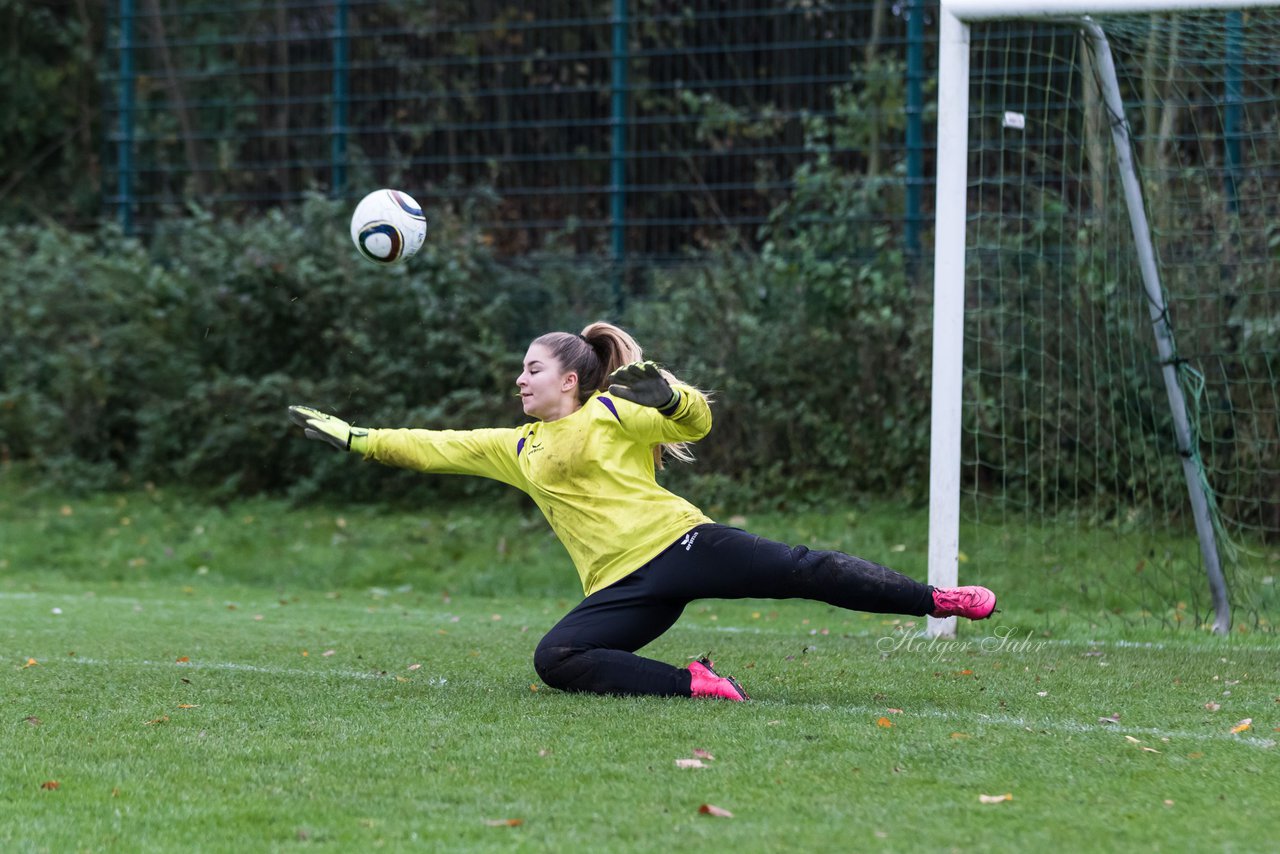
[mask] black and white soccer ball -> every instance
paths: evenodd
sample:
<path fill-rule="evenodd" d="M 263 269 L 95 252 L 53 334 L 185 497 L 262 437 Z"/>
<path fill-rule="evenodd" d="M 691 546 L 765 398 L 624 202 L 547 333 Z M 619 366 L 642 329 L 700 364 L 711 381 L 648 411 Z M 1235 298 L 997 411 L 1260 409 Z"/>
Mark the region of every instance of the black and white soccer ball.
<path fill-rule="evenodd" d="M 421 206 L 413 197 L 402 191 L 391 189 L 380 189 L 366 195 L 357 205 L 351 219 L 351 237 L 361 255 L 372 262 L 387 265 L 401 262 L 417 253 L 425 241 L 427 225 Z"/>

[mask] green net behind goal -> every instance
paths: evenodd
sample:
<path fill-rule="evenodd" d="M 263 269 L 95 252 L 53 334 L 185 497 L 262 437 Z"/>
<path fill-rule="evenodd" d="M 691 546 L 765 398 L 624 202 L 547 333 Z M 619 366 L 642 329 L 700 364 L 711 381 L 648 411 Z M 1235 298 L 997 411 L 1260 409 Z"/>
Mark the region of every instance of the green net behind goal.
<path fill-rule="evenodd" d="M 1212 621 L 1209 587 L 1198 547 L 1180 455 L 1111 136 L 1112 117 L 1100 93 L 1097 68 L 1079 24 L 1009 21 L 972 25 L 962 484 L 965 538 L 1003 543 L 1026 564 L 1027 581 L 1056 591 L 1067 610 L 1094 620 L 1202 626 Z M 1280 9 L 1243 12 L 1094 17 L 1111 44 L 1176 351 L 1175 356 L 1202 480 L 1206 484 L 1237 631 L 1273 627 L 1278 616 L 1275 577 L 1280 570 Z M 1114 533 L 1105 549 L 1081 546 L 1085 529 Z"/>

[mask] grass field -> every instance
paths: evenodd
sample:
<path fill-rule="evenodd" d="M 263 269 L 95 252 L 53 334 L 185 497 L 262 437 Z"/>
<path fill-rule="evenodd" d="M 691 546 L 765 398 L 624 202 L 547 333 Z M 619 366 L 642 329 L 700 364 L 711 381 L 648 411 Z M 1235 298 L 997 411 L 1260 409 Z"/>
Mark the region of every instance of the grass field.
<path fill-rule="evenodd" d="M 152 491 L 77 500 L 11 488 L 0 505 L 0 851 L 513 850 L 679 851 L 710 847 L 749 851 L 1123 850 L 1271 851 L 1280 830 L 1280 638 L 1262 631 L 1226 637 L 1054 615 L 1056 591 L 1018 581 L 1019 567 L 971 557 L 968 574 L 1003 591 L 1002 613 L 945 644 L 915 637 L 913 620 L 844 612 L 813 603 L 699 602 L 646 653 L 678 663 L 708 651 L 753 694 L 749 704 L 568 695 L 539 686 L 530 659 L 537 638 L 578 598 L 572 571 L 537 519 L 517 504 L 408 513 L 364 508 L 294 508 L 266 501 L 211 508 Z M 751 527 L 778 538 L 826 540 L 923 575 L 922 516 L 862 508 L 849 512 L 752 519 Z"/>

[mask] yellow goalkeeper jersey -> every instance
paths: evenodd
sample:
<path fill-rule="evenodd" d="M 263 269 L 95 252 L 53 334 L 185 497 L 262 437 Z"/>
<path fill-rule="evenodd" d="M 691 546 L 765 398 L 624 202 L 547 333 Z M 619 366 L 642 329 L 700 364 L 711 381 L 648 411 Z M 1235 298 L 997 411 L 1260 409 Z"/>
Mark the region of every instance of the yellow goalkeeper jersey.
<path fill-rule="evenodd" d="M 676 384 L 682 399 L 672 415 L 603 393 L 596 393 L 575 413 L 551 422 L 535 422 L 520 427 L 469 430 L 369 429 L 367 436 L 352 436 L 351 449 L 384 464 L 425 472 L 484 476 L 515 486 L 531 496 L 572 558 L 587 596 L 609 585 L 644 565 L 691 528 L 712 521 L 696 507 L 657 484 L 652 450 L 657 444 L 692 441 L 705 437 L 711 426 L 711 410 L 703 394 L 687 386 Z"/>

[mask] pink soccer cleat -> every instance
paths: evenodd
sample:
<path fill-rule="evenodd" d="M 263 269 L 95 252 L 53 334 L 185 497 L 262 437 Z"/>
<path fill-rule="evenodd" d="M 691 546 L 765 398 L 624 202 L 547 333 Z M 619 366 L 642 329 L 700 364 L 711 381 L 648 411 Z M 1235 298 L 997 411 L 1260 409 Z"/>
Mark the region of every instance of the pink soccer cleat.
<path fill-rule="evenodd" d="M 980 620 L 988 618 L 995 612 L 996 596 L 991 590 L 980 586 L 965 586 L 953 588 L 936 588 L 933 593 L 934 609 L 930 616 L 937 618 L 961 616 L 971 620 Z"/>
<path fill-rule="evenodd" d="M 688 666 L 691 676 L 691 696 L 696 698 L 701 697 L 720 698 L 738 702 L 748 700 L 748 695 L 732 677 L 720 677 L 712 668 L 712 662 L 704 656 Z"/>

